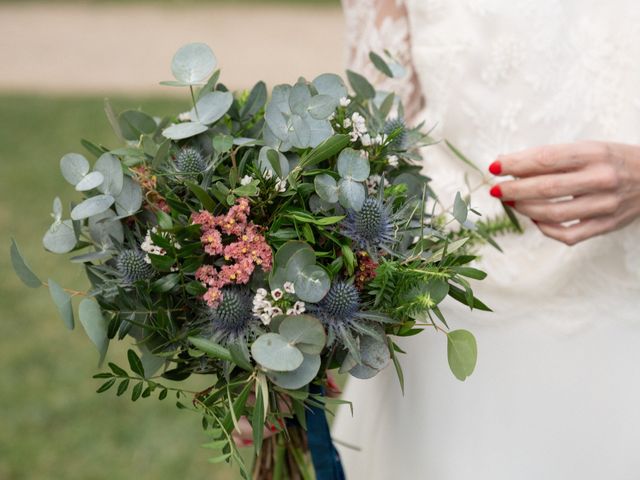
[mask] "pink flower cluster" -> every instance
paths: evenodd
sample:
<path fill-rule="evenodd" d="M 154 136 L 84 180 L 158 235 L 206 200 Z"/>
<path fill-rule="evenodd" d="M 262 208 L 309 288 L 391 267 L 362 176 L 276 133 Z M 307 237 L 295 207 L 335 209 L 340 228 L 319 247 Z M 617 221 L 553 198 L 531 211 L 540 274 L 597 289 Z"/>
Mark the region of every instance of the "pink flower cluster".
<path fill-rule="evenodd" d="M 209 288 L 203 297 L 209 306 L 214 307 L 218 305 L 222 298 L 221 290 L 225 285 L 234 284 L 247 284 L 257 264 L 267 273 L 272 268 L 272 252 L 264 237 L 260 232 L 260 227 L 248 220 L 250 211 L 249 202 L 247 198 L 240 198 L 234 206 L 225 215 L 213 216 L 209 211 L 202 211 L 192 215 L 192 223 L 201 225 L 201 242 L 206 253 L 213 257 L 222 257 L 227 263 L 218 268 L 213 265 L 203 265 L 196 272 L 196 278 Z M 223 244 L 223 235 L 236 237 L 231 243 Z"/>

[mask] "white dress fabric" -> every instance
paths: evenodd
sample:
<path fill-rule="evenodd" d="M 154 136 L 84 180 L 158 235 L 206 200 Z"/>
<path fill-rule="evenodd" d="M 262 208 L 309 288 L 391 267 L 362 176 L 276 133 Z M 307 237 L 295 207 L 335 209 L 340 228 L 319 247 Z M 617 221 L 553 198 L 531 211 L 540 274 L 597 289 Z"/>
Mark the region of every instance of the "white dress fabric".
<path fill-rule="evenodd" d="M 637 480 L 640 476 L 640 226 L 637 222 L 620 231 L 568 247 L 542 236 L 530 222 L 524 221 L 526 233 L 498 238 L 504 253 L 485 247 L 479 264 L 490 276 L 475 286 L 477 296 L 494 309 L 494 313 L 474 312 L 450 299 L 442 307 L 451 327 L 471 329 L 478 339 L 479 358 L 475 373 L 463 384 L 448 371 L 445 337 L 430 330 L 400 342 L 409 354 L 401 356 L 407 390 L 403 398 L 393 367 L 369 381 L 350 379 L 343 397 L 353 402 L 354 417 L 345 408 L 339 412 L 333 438 L 361 449 L 340 448 L 348 479 L 507 480 Z M 498 155 L 540 145 L 593 139 L 640 144 L 640 2 L 625 0 L 407 0 L 344 0 L 352 69 L 367 71 L 365 51 L 386 48 L 413 62 L 404 86 L 397 86 L 407 102 L 415 102 L 416 89 L 424 92 L 426 107 L 412 117 L 437 126 L 433 136 L 448 139 L 484 170 Z M 483 180 L 440 145 L 426 149 L 424 169 L 443 199 L 465 190 L 465 175 L 474 186 Z M 472 193 L 472 205 L 488 217 L 501 213 L 500 205 L 484 188 Z"/>

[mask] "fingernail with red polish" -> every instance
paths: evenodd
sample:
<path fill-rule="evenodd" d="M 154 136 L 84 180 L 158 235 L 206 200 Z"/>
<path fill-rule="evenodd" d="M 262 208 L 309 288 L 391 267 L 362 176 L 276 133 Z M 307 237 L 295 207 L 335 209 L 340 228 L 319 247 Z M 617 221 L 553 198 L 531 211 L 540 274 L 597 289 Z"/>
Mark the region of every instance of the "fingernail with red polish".
<path fill-rule="evenodd" d="M 270 431 L 272 432 L 276 432 L 277 428 L 275 425 L 271 424 L 269 427 Z"/>
<path fill-rule="evenodd" d="M 500 185 L 494 185 L 490 190 L 490 195 L 496 198 L 500 198 L 502 197 L 502 193 Z"/>
<path fill-rule="evenodd" d="M 253 441 L 249 439 L 243 439 L 242 441 L 243 445 L 248 446 L 253 444 Z"/>
<path fill-rule="evenodd" d="M 508 206 L 512 208 L 515 208 L 515 204 L 516 205 L 515 201 L 504 201 L 503 203 Z"/>
<path fill-rule="evenodd" d="M 489 172 L 493 174 L 494 175 L 499 175 L 502 171 L 502 166 L 500 161 L 494 161 L 489 167 Z"/>

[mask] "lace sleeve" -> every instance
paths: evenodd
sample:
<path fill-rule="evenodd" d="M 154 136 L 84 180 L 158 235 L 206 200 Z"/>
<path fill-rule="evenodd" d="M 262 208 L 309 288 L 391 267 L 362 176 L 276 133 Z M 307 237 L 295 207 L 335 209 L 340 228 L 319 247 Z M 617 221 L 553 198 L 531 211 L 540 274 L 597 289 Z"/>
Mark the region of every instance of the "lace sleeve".
<path fill-rule="evenodd" d="M 411 120 L 424 106 L 424 98 L 420 88 L 417 74 L 412 61 L 410 25 L 404 0 L 342 0 L 345 17 L 347 49 L 347 63 L 349 68 L 360 73 L 373 80 L 377 87 L 383 90 L 393 91 L 399 95 L 405 108 L 405 116 Z M 381 53 L 386 49 L 406 68 L 407 72 L 402 78 L 391 79 L 379 73 L 371 63 L 368 57 L 370 51 Z"/>

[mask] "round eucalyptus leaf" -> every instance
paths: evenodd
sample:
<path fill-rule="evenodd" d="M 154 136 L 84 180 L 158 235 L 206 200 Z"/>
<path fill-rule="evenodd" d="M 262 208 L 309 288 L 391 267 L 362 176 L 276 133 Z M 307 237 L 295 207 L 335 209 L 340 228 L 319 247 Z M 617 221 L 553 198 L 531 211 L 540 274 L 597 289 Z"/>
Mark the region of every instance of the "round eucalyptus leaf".
<path fill-rule="evenodd" d="M 117 196 L 121 191 L 123 187 L 123 182 L 124 176 L 122 166 L 119 160 L 114 156 L 108 153 L 101 155 L 94 166 L 94 171 L 101 173 L 105 179 L 98 188 L 103 193 L 108 195 Z"/>
<path fill-rule="evenodd" d="M 342 178 L 354 180 L 358 182 L 363 182 L 369 177 L 370 169 L 369 160 L 364 156 L 362 152 L 350 148 L 346 148 L 338 155 L 337 168 L 338 172 Z"/>
<path fill-rule="evenodd" d="M 289 98 L 291 94 L 293 88 L 292 86 L 285 84 L 275 86 L 272 92 L 271 97 L 269 104 L 278 111 L 285 114 L 290 114 L 291 110 L 289 104 Z"/>
<path fill-rule="evenodd" d="M 338 102 L 333 96 L 320 94 L 313 97 L 311 99 L 308 103 L 307 109 L 310 115 L 315 119 L 321 120 L 328 119 L 335 111 L 338 105 Z"/>
<path fill-rule="evenodd" d="M 52 279 L 48 279 L 48 284 L 50 295 L 60 314 L 66 327 L 70 330 L 74 330 L 74 318 L 71 297 L 61 286 Z"/>
<path fill-rule="evenodd" d="M 116 210 L 121 217 L 133 215 L 141 208 L 143 200 L 143 193 L 140 185 L 129 177 L 125 177 L 124 180 L 123 187 L 119 195 L 115 198 Z"/>
<path fill-rule="evenodd" d="M 340 204 L 345 208 L 352 209 L 358 211 L 362 208 L 366 195 L 364 184 L 343 177 L 338 184 L 338 195 Z"/>
<path fill-rule="evenodd" d="M 366 366 L 379 371 L 386 367 L 390 361 L 390 353 L 386 342 L 368 335 L 362 335 L 359 339 L 359 347 L 362 364 Z"/>
<path fill-rule="evenodd" d="M 269 372 L 268 375 L 271 380 L 277 385 L 288 390 L 297 390 L 307 385 L 313 381 L 319 371 L 321 364 L 321 360 L 319 355 L 304 354 L 303 361 L 299 367 L 292 371 L 288 372 Z"/>
<path fill-rule="evenodd" d="M 140 139 L 141 135 L 148 134 L 148 135 L 152 134 L 156 131 L 157 125 L 153 117 L 143 112 L 136 110 L 128 110 L 119 114 L 118 119 L 118 124 L 125 140 L 135 141 Z"/>
<path fill-rule="evenodd" d="M 265 113 L 265 121 L 274 135 L 281 140 L 285 140 L 289 133 L 287 119 L 281 110 L 272 102 L 270 102 L 267 107 Z"/>
<path fill-rule="evenodd" d="M 285 155 L 273 148 L 265 146 L 260 149 L 258 157 L 259 168 L 261 172 L 269 171 L 280 178 L 285 178 L 289 172 L 289 163 Z"/>
<path fill-rule="evenodd" d="M 66 181 L 75 186 L 79 182 L 86 176 L 90 169 L 89 163 L 84 156 L 76 153 L 68 153 L 61 158 L 60 165 L 62 174 Z"/>
<path fill-rule="evenodd" d="M 297 148 L 306 148 L 310 146 L 311 136 L 311 129 L 305 120 L 299 115 L 293 114 L 290 118 L 287 124 L 288 126 L 288 134 L 287 138 L 292 145 Z"/>
<path fill-rule="evenodd" d="M 87 335 L 96 346 L 100 354 L 100 364 L 105 356 L 108 348 L 109 340 L 107 334 L 107 323 L 104 318 L 98 303 L 85 297 L 80 303 L 78 311 L 79 315 L 79 319 Z"/>
<path fill-rule="evenodd" d="M 315 190 L 319 197 L 323 200 L 330 203 L 334 203 L 338 202 L 338 188 L 336 180 L 331 176 L 327 174 L 321 174 L 314 177 L 314 182 Z"/>
<path fill-rule="evenodd" d="M 320 354 L 325 346 L 326 340 L 326 334 L 323 326 L 319 319 L 310 315 L 286 316 L 281 323 L 278 330 L 281 335 L 288 339 L 289 342 L 294 345 L 305 354 Z"/>
<path fill-rule="evenodd" d="M 171 125 L 162 131 L 162 135 L 167 138 L 174 140 L 179 140 L 189 138 L 195 136 L 208 130 L 207 126 L 199 122 L 186 122 Z"/>
<path fill-rule="evenodd" d="M 43 238 L 43 246 L 48 250 L 54 253 L 61 254 L 70 252 L 77 245 L 77 240 L 72 221 L 70 220 L 65 220 L 60 222 L 56 222 L 48 229 Z"/>
<path fill-rule="evenodd" d="M 124 242 L 124 230 L 121 222 L 115 218 L 116 214 L 110 209 L 102 213 L 89 218 L 88 225 L 91 238 L 104 249 L 113 246 L 114 240 L 119 243 Z"/>
<path fill-rule="evenodd" d="M 322 120 L 314 119 L 308 112 L 302 117 L 310 130 L 311 135 L 309 145 L 310 147 L 314 148 L 329 138 L 334 135 L 334 131 L 329 120 Z"/>
<path fill-rule="evenodd" d="M 290 344 L 288 340 L 281 335 L 274 333 L 266 333 L 257 338 L 251 346 L 251 352 L 254 360 L 267 369 L 282 372 L 292 371 L 299 367 L 303 361 L 303 355 L 298 348 Z"/>
<path fill-rule="evenodd" d="M 305 255 L 309 258 L 305 264 L 315 264 L 315 253 L 311 246 L 305 242 L 296 240 L 292 240 L 287 242 L 277 250 L 274 261 L 275 266 L 282 269 L 286 268 L 287 263 L 294 253 L 298 252 L 300 250 L 304 250 L 306 251 Z"/>
<path fill-rule="evenodd" d="M 330 280 L 328 275 L 324 269 L 317 265 L 308 265 L 303 268 L 295 279 L 294 284 L 296 295 L 303 301 L 313 303 L 319 302 L 328 292 L 330 288 Z"/>
<path fill-rule="evenodd" d="M 102 184 L 104 180 L 104 176 L 99 171 L 95 171 L 89 173 L 81 180 L 77 183 L 75 187 L 76 191 L 87 191 L 96 188 Z"/>
<path fill-rule="evenodd" d="M 359 364 L 352 368 L 349 372 L 353 377 L 364 380 L 372 378 L 376 376 L 379 372 L 379 370 L 374 369 L 365 365 Z"/>
<path fill-rule="evenodd" d="M 342 98 L 347 97 L 348 92 L 345 84 L 341 77 L 334 74 L 326 73 L 315 78 L 312 83 L 320 95 L 328 95 L 338 101 Z"/>
<path fill-rule="evenodd" d="M 174 76 L 178 81 L 188 85 L 196 85 L 204 83 L 209 76 L 214 72 L 217 64 L 217 60 L 213 52 L 208 45 L 201 43 L 191 43 L 182 47 L 177 51 L 172 60 L 171 69 Z"/>
<path fill-rule="evenodd" d="M 448 362 L 451 370 L 457 379 L 463 381 L 474 372 L 477 359 L 477 346 L 475 338 L 472 333 L 466 330 L 457 330 L 447 333 L 447 350 Z"/>
<path fill-rule="evenodd" d="M 89 198 L 74 207 L 71 212 L 71 218 L 74 220 L 81 220 L 102 213 L 111 207 L 115 200 L 113 196 L 109 195 L 98 195 Z"/>
<path fill-rule="evenodd" d="M 199 122 L 206 125 L 209 125 L 215 122 L 224 116 L 231 106 L 233 102 L 233 96 L 230 92 L 215 91 L 206 94 L 197 101 L 196 108 L 192 109 L 190 113 L 191 118 L 199 119 Z"/>
<path fill-rule="evenodd" d="M 300 82 L 295 84 L 292 88 L 290 92 L 289 99 L 289 108 L 294 114 L 303 115 L 307 109 L 309 102 L 311 99 L 311 93 L 308 86 L 305 84 Z"/>
<path fill-rule="evenodd" d="M 285 275 L 286 281 L 290 281 L 295 282 L 298 277 L 304 268 L 315 264 L 315 252 L 308 253 L 310 251 L 301 249 L 292 254 L 291 257 L 287 260 L 285 268 Z"/>

